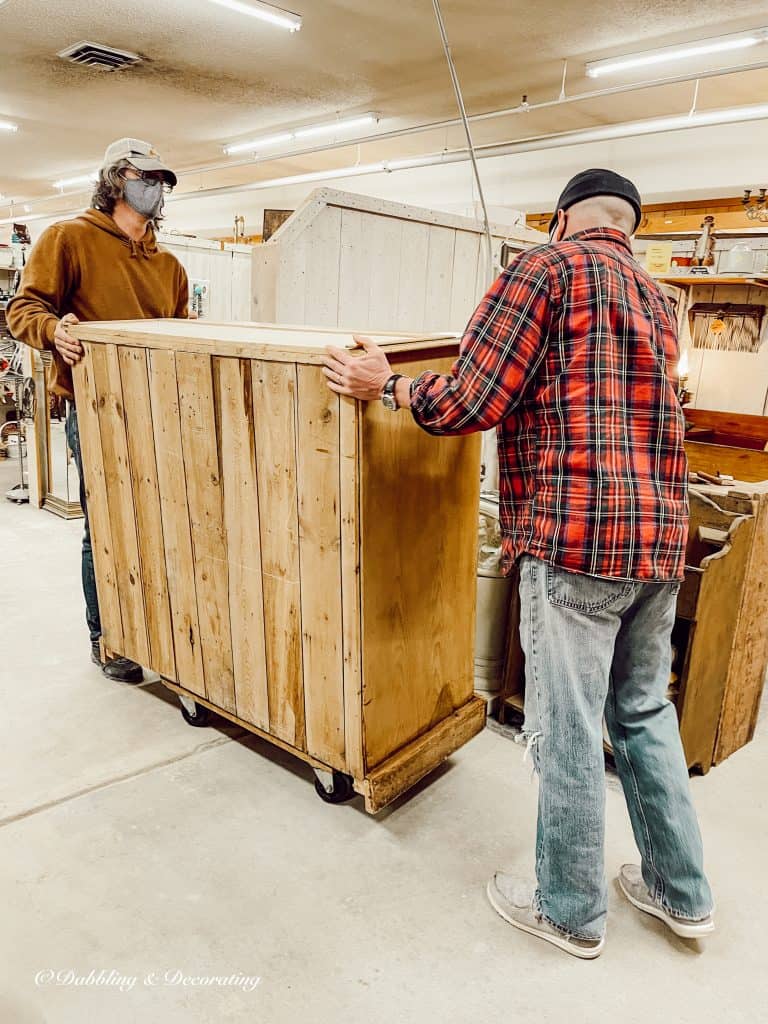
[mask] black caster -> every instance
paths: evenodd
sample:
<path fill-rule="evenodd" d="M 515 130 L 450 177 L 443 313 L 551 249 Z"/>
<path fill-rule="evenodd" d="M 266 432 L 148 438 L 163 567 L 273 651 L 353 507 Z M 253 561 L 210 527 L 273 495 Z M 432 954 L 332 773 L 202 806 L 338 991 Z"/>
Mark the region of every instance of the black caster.
<path fill-rule="evenodd" d="M 351 776 L 335 770 L 329 772 L 315 770 L 315 788 L 317 793 L 323 801 L 332 804 L 339 804 L 350 800 L 356 795 L 354 790 Z"/>
<path fill-rule="evenodd" d="M 182 716 L 189 725 L 195 727 L 205 727 L 209 724 L 211 712 L 207 707 L 187 698 L 181 700 L 181 706 L 180 708 Z"/>

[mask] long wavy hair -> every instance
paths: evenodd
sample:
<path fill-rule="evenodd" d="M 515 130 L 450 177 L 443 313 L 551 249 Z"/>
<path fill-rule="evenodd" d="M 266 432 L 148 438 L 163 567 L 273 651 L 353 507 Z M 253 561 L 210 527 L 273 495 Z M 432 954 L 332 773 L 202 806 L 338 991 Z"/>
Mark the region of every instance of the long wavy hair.
<path fill-rule="evenodd" d="M 98 180 L 91 201 L 91 206 L 111 216 L 114 211 L 117 201 L 123 198 L 124 192 L 124 179 L 122 173 L 125 169 L 133 165 L 127 160 L 122 160 L 113 165 L 99 170 Z M 163 218 L 163 207 L 156 217 L 151 222 L 156 229 Z"/>

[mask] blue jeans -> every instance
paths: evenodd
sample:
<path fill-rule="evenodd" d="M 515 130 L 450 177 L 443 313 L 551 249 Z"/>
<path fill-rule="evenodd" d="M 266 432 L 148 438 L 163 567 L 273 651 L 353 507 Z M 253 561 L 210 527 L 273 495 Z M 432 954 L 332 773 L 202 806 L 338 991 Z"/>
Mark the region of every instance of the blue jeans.
<path fill-rule="evenodd" d="M 88 516 L 76 407 L 69 401 L 65 428 L 68 447 L 73 454 L 80 481 L 80 502 L 84 517 L 84 529 L 81 564 L 82 584 L 86 607 L 86 619 L 91 641 L 97 641 L 101 635 L 101 627 Z"/>
<path fill-rule="evenodd" d="M 605 792 L 602 722 L 605 715 L 642 865 L 643 878 L 653 897 L 671 913 L 691 920 L 705 916 L 712 910 L 712 895 L 704 874 L 701 837 L 689 790 L 689 780 L 674 706 L 666 698 L 671 666 L 671 636 L 679 584 L 624 582 L 571 573 L 527 555 L 520 559 L 521 640 L 526 660 L 525 730 L 539 777 L 539 799 L 536 856 L 536 907 L 548 923 L 564 932 L 585 939 L 601 938 L 605 930 L 607 899 L 603 852 Z"/>

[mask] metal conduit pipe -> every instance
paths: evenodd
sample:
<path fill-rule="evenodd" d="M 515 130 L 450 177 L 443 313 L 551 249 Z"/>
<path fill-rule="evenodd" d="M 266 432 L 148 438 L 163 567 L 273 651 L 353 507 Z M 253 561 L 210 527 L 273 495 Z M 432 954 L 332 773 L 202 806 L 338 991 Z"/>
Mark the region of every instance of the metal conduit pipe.
<path fill-rule="evenodd" d="M 475 152 L 478 159 L 491 158 L 595 142 L 654 134 L 660 134 L 728 123 L 734 120 L 732 112 L 718 120 L 716 111 L 689 116 L 685 115 L 608 125 L 531 137 L 520 140 L 476 146 Z M 205 196 L 209 197 L 242 193 L 314 181 L 320 181 L 382 173 L 394 173 L 398 171 L 467 161 L 471 158 L 468 149 L 464 148 L 391 162 L 397 166 L 386 166 L 386 162 L 306 174 L 241 184 L 202 189 L 189 193 L 171 195 L 168 202 L 179 202 Z M 768 105 L 754 105 L 763 112 L 741 120 L 768 120 Z"/>
<path fill-rule="evenodd" d="M 735 67 L 688 73 L 598 89 L 566 96 L 561 95 L 556 99 L 501 109 L 467 116 L 469 122 L 491 120 L 558 106 L 653 88 L 768 68 L 768 60 Z M 336 141 L 289 152 L 274 153 L 260 160 L 251 157 L 243 159 L 221 161 L 177 172 L 178 179 L 244 166 L 252 166 L 383 141 L 461 126 L 462 122 L 459 117 L 396 129 L 340 142 Z M 12 200 L 14 206 L 34 206 L 85 194 L 90 189 L 86 188 L 51 196 Z M 56 216 L 58 211 L 26 217 L 30 220 Z M 176 198 L 190 198 L 194 195 L 211 194 L 210 190 L 199 190 Z M 246 186 L 227 186 L 229 192 L 248 191 Z M 0 224 L 10 223 L 21 215 L 17 213 L 12 217 L 0 219 Z M 12 205 L 6 200 L 1 206 Z M 479 153 L 487 147 L 478 147 Z M 501 143 L 500 145 L 512 145 L 515 143 Z M 455 162 L 449 158 L 444 162 Z"/>
<path fill-rule="evenodd" d="M 566 96 L 560 96 L 556 99 L 468 115 L 467 119 L 471 123 L 502 118 L 589 100 L 702 79 L 768 68 L 768 60 L 736 68 L 715 70 L 696 73 L 687 73 L 676 76 L 614 86 Z M 460 117 L 420 124 L 355 138 L 343 142 L 336 141 L 296 150 L 275 153 L 258 160 L 253 156 L 236 160 L 221 161 L 177 173 L 179 178 L 257 163 L 265 163 L 395 139 L 415 134 L 460 127 L 462 123 Z"/>

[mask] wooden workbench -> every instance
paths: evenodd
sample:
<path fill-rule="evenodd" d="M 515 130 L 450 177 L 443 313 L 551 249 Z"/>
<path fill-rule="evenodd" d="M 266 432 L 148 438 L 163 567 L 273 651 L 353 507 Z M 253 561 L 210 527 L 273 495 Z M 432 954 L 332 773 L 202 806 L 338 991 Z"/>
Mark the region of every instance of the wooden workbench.
<path fill-rule="evenodd" d="M 328 389 L 320 365 L 326 344 L 353 347 L 350 334 L 304 328 L 168 320 L 79 325 L 73 330 L 86 349 L 74 376 L 105 648 L 153 669 L 186 700 L 188 720 L 209 707 L 312 764 L 329 799 L 359 791 L 371 813 L 386 805 L 478 732 L 484 724 L 484 703 L 472 696 L 476 545 L 480 449 L 478 436 L 437 440 L 419 429 L 408 414 L 338 398 Z M 412 375 L 429 366 L 446 370 L 458 351 L 455 337 L 379 337 L 399 371 Z"/>

